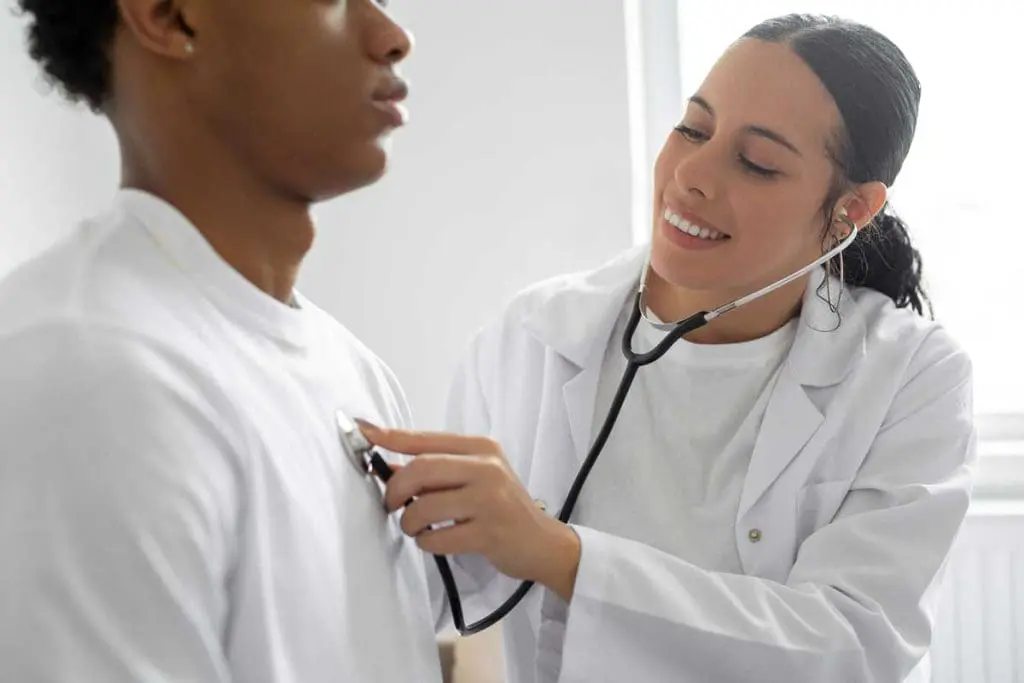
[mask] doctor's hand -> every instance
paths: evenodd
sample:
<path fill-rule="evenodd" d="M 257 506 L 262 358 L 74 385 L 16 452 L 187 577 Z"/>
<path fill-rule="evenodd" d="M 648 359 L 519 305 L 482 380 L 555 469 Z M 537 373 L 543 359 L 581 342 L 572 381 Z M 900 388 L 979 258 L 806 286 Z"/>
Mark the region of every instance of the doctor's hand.
<path fill-rule="evenodd" d="M 571 599 L 581 552 L 580 540 L 571 528 L 548 515 L 535 503 L 508 464 L 499 445 L 491 439 L 443 433 L 414 432 L 379 428 L 361 422 L 362 432 L 373 444 L 389 451 L 415 456 L 409 464 L 397 468 L 387 484 L 385 502 L 389 512 L 397 511 L 413 498 L 402 514 L 401 527 L 425 551 L 437 555 L 478 554 L 484 556 L 500 572 L 515 579 L 535 581 L 546 586 L 567 601 Z M 435 529 L 431 527 L 447 522 L 455 524 Z"/>

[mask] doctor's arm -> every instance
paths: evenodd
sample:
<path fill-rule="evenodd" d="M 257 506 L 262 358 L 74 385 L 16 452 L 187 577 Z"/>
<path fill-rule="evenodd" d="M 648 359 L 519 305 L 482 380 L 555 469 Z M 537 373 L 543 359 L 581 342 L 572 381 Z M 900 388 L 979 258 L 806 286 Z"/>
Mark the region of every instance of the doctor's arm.
<path fill-rule="evenodd" d="M 561 668 L 563 681 L 615 680 L 752 682 L 901 681 L 929 648 L 940 579 L 952 545 L 966 514 L 975 448 L 969 360 L 940 335 L 922 345 L 836 517 L 803 540 L 789 576 L 782 583 L 754 576 L 709 572 L 643 544 L 577 525 L 578 547 L 566 542 L 567 527 L 556 528 L 529 509 L 529 496 L 501 460 L 498 446 L 452 436 L 382 435 L 389 449 L 420 453 L 478 453 L 460 462 L 460 456 L 419 456 L 389 483 L 390 506 L 396 510 L 412 495 L 423 495 L 403 513 L 403 528 L 431 553 L 473 552 L 489 559 L 500 571 L 515 578 L 536 580 L 570 601 Z M 448 519 L 466 520 L 452 529 L 429 530 L 429 524 Z M 770 552 L 768 537 L 761 544 L 762 552 Z M 549 591 L 544 600 L 558 599 Z"/>
<path fill-rule="evenodd" d="M 940 343 L 919 353 L 835 519 L 807 537 L 784 584 L 751 576 L 707 572 L 644 545 L 580 527 L 583 549 L 564 642 L 563 680 L 623 680 L 639 663 L 648 680 L 781 681 L 903 681 L 930 646 L 940 577 L 968 507 L 974 440 L 969 361 Z"/>
<path fill-rule="evenodd" d="M 0 339 L 0 593 L 0 681 L 65 681 L 226 683 L 230 677 L 222 646 L 228 609 L 224 580 L 231 564 L 231 537 L 237 500 L 236 471 L 227 455 L 232 451 L 192 386 L 184 382 L 163 356 L 140 343 L 69 326 Z"/>

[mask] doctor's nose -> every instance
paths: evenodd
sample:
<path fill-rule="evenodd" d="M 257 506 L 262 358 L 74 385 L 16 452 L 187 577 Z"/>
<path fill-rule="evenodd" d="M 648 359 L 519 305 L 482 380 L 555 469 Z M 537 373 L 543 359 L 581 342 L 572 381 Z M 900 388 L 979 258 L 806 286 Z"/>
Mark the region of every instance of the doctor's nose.
<path fill-rule="evenodd" d="M 721 170 L 720 161 L 716 158 L 716 154 L 705 145 L 677 160 L 673 170 L 673 180 L 681 193 L 693 198 L 707 200 L 712 199 L 716 196 Z"/>

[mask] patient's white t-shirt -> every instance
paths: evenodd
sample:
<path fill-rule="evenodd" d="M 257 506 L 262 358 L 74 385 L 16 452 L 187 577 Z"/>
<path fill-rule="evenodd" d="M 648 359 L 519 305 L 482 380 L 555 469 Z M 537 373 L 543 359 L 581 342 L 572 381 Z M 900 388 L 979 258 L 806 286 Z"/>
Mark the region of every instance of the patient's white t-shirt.
<path fill-rule="evenodd" d="M 409 415 L 400 390 L 389 370 L 336 321 L 299 296 L 294 309 L 264 294 L 221 260 L 192 225 L 170 205 L 142 192 L 122 191 L 111 210 L 0 283 L 0 681 L 157 681 L 289 683 L 440 681 L 440 672 L 421 554 L 383 510 L 380 486 L 360 473 L 341 448 L 335 421 L 336 410 L 389 425 L 406 425 Z"/>

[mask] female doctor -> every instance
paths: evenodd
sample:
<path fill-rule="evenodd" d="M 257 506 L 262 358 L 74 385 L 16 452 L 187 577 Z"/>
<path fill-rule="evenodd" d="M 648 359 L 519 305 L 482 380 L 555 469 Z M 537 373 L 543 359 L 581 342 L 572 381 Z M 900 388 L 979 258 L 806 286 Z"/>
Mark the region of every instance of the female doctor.
<path fill-rule="evenodd" d="M 546 281 L 516 298 L 498 324 L 478 336 L 455 382 L 450 409 L 452 431 L 488 438 L 367 430 L 370 439 L 388 449 L 417 455 L 389 481 L 386 503 L 402 513 L 402 526 L 427 552 L 458 556 L 455 570 L 469 617 L 478 617 L 503 602 L 522 579 L 539 583 L 503 624 L 510 683 L 838 681 L 894 682 L 907 679 L 930 645 L 939 578 L 967 509 L 974 448 L 970 361 L 944 330 L 925 317 L 919 258 L 904 226 L 885 203 L 912 140 L 921 88 L 901 50 L 864 25 L 819 17 L 789 16 L 764 22 L 731 47 L 710 72 L 665 143 L 655 166 L 654 221 L 651 244 L 592 272 Z M 683 338 L 657 364 L 641 369 L 609 441 L 585 486 L 569 526 L 554 519 L 612 399 L 625 363 L 619 342 L 644 268 L 648 268 L 642 321 L 631 342 L 639 350 L 649 349 L 665 335 L 649 320 L 674 321 L 743 296 L 819 258 L 855 227 L 861 231 L 843 257 Z"/>

